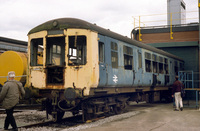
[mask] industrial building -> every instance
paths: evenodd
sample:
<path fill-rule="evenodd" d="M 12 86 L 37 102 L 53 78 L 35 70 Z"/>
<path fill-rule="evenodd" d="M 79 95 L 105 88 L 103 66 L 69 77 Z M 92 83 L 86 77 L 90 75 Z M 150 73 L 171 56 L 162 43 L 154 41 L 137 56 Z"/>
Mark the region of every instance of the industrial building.
<path fill-rule="evenodd" d="M 18 40 L 2 37 L 0 37 L 0 53 L 2 53 L 9 50 L 20 52 L 27 52 L 27 46 L 28 42 Z"/>
<path fill-rule="evenodd" d="M 170 25 L 170 19 L 173 19 L 172 24 L 173 25 L 182 24 L 186 24 L 186 5 L 184 1 L 182 0 L 167 0 L 167 17 L 168 21 L 167 24 Z"/>
<path fill-rule="evenodd" d="M 142 36 L 141 38 L 143 43 L 150 45 L 168 52 L 180 57 L 185 61 L 184 70 L 192 70 L 195 72 L 199 72 L 199 24 L 197 23 L 192 23 L 194 24 L 174 25 L 172 27 L 173 31 L 173 35 L 171 38 L 170 30 L 170 26 L 147 27 L 141 28 L 141 32 Z M 134 29 L 133 28 L 132 35 L 133 33 L 133 38 L 139 41 L 139 32 L 138 28 Z"/>
<path fill-rule="evenodd" d="M 200 72 L 199 74 L 200 68 L 200 62 L 199 58 L 200 54 L 199 47 L 200 49 L 199 42 L 199 22 L 188 22 L 186 25 L 186 5 L 183 0 L 168 0 L 167 3 L 167 24 L 159 26 L 138 27 L 133 29 L 131 33 L 132 34 L 131 38 L 136 40 L 141 41 L 141 42 L 152 46 L 163 50 L 175 55 L 178 56 L 184 60 L 184 71 L 180 70 L 179 71 L 179 78 L 184 84 L 188 93 L 188 99 L 196 99 L 196 105 L 194 106 L 198 107 L 199 105 L 199 98 Z"/>

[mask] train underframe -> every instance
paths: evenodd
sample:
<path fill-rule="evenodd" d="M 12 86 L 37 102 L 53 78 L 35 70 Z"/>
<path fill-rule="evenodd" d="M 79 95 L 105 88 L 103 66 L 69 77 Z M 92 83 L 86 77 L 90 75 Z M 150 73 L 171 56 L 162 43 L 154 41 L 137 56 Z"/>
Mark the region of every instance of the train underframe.
<path fill-rule="evenodd" d="M 94 119 L 100 116 L 108 116 L 111 114 L 118 114 L 122 112 L 126 107 L 129 102 L 134 101 L 138 102 L 145 101 L 149 103 L 157 102 L 162 101 L 171 101 L 170 96 L 171 93 L 170 88 L 166 88 L 169 90 L 154 90 L 144 91 L 140 90 L 136 92 L 123 93 L 109 94 L 104 90 L 93 92 L 93 95 L 85 97 L 81 95 L 76 95 L 78 94 L 73 88 L 69 88 L 71 96 L 66 98 L 65 95 L 67 95 L 66 90 L 52 90 L 54 91 L 49 90 L 49 94 L 46 90 L 45 92 L 41 92 L 45 97 L 44 93 L 48 94 L 42 103 L 43 107 L 46 111 L 48 117 L 48 114 L 52 115 L 54 120 L 55 121 L 59 122 L 63 117 L 65 113 L 66 112 L 70 112 L 74 115 L 82 114 L 82 121 L 86 121 Z"/>

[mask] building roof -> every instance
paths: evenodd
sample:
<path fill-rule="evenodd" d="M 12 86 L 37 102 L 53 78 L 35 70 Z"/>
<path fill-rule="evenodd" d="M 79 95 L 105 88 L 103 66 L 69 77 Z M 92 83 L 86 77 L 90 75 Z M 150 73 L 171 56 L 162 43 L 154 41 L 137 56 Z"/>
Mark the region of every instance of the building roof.
<path fill-rule="evenodd" d="M 3 52 L 9 50 L 17 51 L 22 52 L 26 52 L 27 48 L 28 42 L 18 40 L 2 37 L 0 37 L 0 48 L 1 52 Z"/>
<path fill-rule="evenodd" d="M 164 25 L 162 26 L 152 26 L 144 27 L 140 27 L 141 29 L 141 33 L 146 34 L 159 33 L 163 33 L 170 32 L 170 25 Z M 173 25 L 172 24 L 172 28 L 173 32 L 177 32 L 192 31 L 199 31 L 199 23 L 191 23 L 187 24 Z M 139 28 L 137 27 L 132 30 L 132 34 L 138 34 L 138 32 Z"/>

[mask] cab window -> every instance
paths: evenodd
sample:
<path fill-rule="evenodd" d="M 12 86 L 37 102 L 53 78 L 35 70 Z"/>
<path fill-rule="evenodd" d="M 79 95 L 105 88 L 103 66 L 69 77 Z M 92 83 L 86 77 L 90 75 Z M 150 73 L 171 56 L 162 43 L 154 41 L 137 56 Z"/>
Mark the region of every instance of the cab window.
<path fill-rule="evenodd" d="M 31 40 L 30 53 L 30 65 L 33 66 L 42 66 L 43 64 L 43 38 L 38 38 L 40 39 L 33 39 Z"/>
<path fill-rule="evenodd" d="M 87 61 L 87 52 L 86 48 L 87 44 L 86 36 L 70 36 L 68 37 L 69 39 L 69 49 L 68 53 L 69 51 L 68 56 L 68 65 L 72 66 L 75 65 L 85 65 Z"/>
<path fill-rule="evenodd" d="M 46 64 L 49 65 L 54 65 L 61 66 L 65 65 L 65 37 L 49 37 L 51 38 L 47 38 L 46 51 Z"/>

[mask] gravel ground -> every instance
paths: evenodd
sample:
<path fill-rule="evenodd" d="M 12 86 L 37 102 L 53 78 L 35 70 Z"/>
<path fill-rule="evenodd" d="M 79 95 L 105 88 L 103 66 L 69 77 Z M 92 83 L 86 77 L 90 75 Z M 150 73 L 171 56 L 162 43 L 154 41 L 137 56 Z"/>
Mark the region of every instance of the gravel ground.
<path fill-rule="evenodd" d="M 48 121 L 52 119 L 52 118 L 49 114 L 49 119 L 46 119 L 46 112 L 44 111 L 28 110 L 29 111 L 18 112 L 14 113 L 14 115 L 16 122 L 18 126 L 22 126 L 32 124 L 41 122 Z M 60 128 L 55 127 L 55 128 L 39 127 L 35 127 L 33 128 L 26 129 L 24 128 L 20 128 L 21 131 L 53 131 L 60 130 Z M 3 128 L 4 122 L 6 115 L 7 114 L 0 114 L 0 128 Z M 72 114 L 67 112 L 66 112 L 64 117 L 67 117 L 72 116 Z M 10 127 L 11 129 L 11 126 Z"/>
<path fill-rule="evenodd" d="M 83 124 L 84 125 L 80 125 L 76 127 L 66 128 L 68 129 L 64 129 L 61 131 L 77 131 L 89 128 L 100 126 L 106 123 L 112 122 L 115 121 L 120 121 L 124 119 L 126 119 L 133 116 L 138 114 L 140 112 L 138 111 L 134 111 L 126 113 L 123 114 L 112 116 L 102 119 L 99 120 L 95 122 Z"/>
<path fill-rule="evenodd" d="M 128 118 L 133 116 L 139 113 L 138 111 L 133 111 L 131 112 L 130 112 L 118 115 L 112 116 L 102 119 L 99 120 L 95 122 L 89 123 L 88 123 L 74 127 L 69 128 L 65 129 L 57 127 L 36 127 L 25 129 L 26 128 L 21 128 L 18 130 L 23 131 L 60 131 L 58 130 L 67 131 L 76 131 L 93 127 L 99 126 L 106 123 L 116 121 L 120 121 L 120 120 Z M 33 110 L 29 111 L 26 111 L 22 112 L 14 113 L 14 116 L 16 120 L 17 125 L 20 126 L 37 123 L 40 122 L 51 120 L 51 116 L 49 116 L 49 119 L 46 119 L 46 112 L 44 111 L 38 111 Z M 6 116 L 6 114 L 0 114 L 0 120 L 2 120 L 0 123 L 0 128 L 3 128 L 4 121 Z M 71 116 L 71 113 L 66 112 L 64 117 Z"/>
<path fill-rule="evenodd" d="M 99 120 L 95 122 L 83 124 L 75 127 L 71 127 L 64 129 L 60 127 L 36 127 L 25 129 L 26 128 L 21 128 L 18 130 L 23 131 L 61 131 L 59 130 L 66 131 L 76 131 L 84 129 L 88 129 L 89 128 L 103 125 L 103 124 L 115 121 L 119 121 L 125 119 L 126 119 L 135 115 L 139 113 L 139 111 L 130 111 L 129 109 L 130 112 L 118 115 L 112 116 L 102 119 Z M 46 119 L 46 113 L 45 111 L 27 110 L 28 111 L 18 112 L 14 113 L 14 115 L 16 122 L 18 126 L 22 126 L 32 124 L 41 122 L 48 121 L 52 119 L 50 115 L 49 114 L 49 119 Z M 6 115 L 7 114 L 0 114 L 0 128 L 3 128 L 4 122 Z M 69 112 L 66 112 L 64 117 L 69 117 L 73 115 Z"/>

